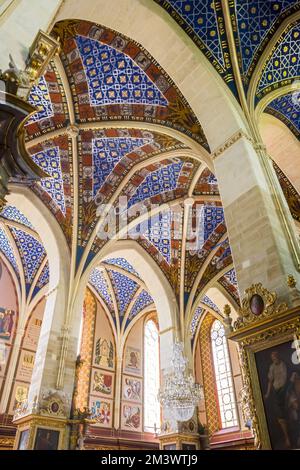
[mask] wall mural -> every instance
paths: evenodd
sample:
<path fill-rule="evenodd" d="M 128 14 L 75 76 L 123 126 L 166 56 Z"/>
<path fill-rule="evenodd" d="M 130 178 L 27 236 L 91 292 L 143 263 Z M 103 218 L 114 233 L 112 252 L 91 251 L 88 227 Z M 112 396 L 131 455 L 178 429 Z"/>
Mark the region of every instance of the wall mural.
<path fill-rule="evenodd" d="M 122 428 L 128 430 L 128 429 L 136 431 L 142 431 L 142 415 L 141 406 L 124 403 L 123 402 L 122 409 L 122 413 L 121 418 Z"/>
<path fill-rule="evenodd" d="M 125 357 L 125 371 L 134 374 L 141 375 L 141 351 L 138 349 L 129 346 L 126 348 Z"/>
<path fill-rule="evenodd" d="M 0 339 L 6 340 L 8 341 L 11 339 L 13 330 L 15 313 L 13 310 L 7 309 L 0 307 Z"/>
<path fill-rule="evenodd" d="M 137 402 L 141 402 L 142 400 L 142 380 L 124 375 L 123 378 L 123 399 L 129 401 Z"/>
<path fill-rule="evenodd" d="M 94 362 L 99 366 L 112 369 L 114 366 L 114 349 L 112 341 L 102 338 L 98 338 L 95 343 L 95 357 Z"/>
<path fill-rule="evenodd" d="M 105 372 L 96 369 L 92 369 L 91 386 L 91 394 L 99 396 L 99 395 L 103 395 L 107 397 L 112 398 L 113 394 L 113 385 L 114 375 L 113 373 Z"/>
<path fill-rule="evenodd" d="M 89 408 L 91 409 L 92 415 L 92 419 L 96 419 L 96 425 L 104 427 L 112 427 L 113 404 L 112 400 L 109 400 L 100 398 L 90 397 L 90 404 Z"/>
<path fill-rule="evenodd" d="M 297 352 L 291 341 L 257 352 L 255 356 L 263 400 L 265 410 L 271 445 L 274 450 L 285 449 L 299 449 L 300 445 L 300 367 Z"/>

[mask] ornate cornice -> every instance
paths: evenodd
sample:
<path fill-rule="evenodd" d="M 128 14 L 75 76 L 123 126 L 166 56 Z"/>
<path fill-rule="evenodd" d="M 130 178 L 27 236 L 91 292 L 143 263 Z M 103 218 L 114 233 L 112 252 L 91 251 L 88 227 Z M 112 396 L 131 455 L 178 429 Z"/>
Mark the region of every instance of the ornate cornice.
<path fill-rule="evenodd" d="M 214 160 L 221 155 L 232 146 L 241 139 L 244 138 L 250 142 L 250 143 L 254 144 L 254 141 L 244 130 L 240 129 L 236 132 L 228 139 L 215 150 L 212 154 L 212 159 Z"/>

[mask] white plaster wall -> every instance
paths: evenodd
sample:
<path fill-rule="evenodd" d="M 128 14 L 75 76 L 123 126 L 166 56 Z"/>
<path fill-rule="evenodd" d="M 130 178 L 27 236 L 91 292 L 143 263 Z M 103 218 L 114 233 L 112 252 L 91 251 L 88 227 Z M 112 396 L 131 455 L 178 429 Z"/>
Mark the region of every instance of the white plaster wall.
<path fill-rule="evenodd" d="M 2 11 L 0 6 L 0 69 L 4 70 L 8 68 L 9 57 L 9 53 L 11 53 L 17 65 L 21 69 L 25 67 L 25 62 L 29 48 L 33 41 L 39 29 L 46 31 L 51 20 L 57 9 L 61 3 L 61 0 L 14 0 L 11 2 L 5 2 L 3 7 L 8 6 L 7 10 Z"/>

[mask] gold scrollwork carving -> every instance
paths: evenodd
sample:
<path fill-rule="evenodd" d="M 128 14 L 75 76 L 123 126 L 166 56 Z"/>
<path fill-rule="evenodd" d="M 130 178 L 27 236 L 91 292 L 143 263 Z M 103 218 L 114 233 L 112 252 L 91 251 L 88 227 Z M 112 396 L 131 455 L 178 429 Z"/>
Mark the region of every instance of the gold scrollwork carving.
<path fill-rule="evenodd" d="M 264 319 L 269 317 L 278 315 L 288 310 L 287 304 L 282 303 L 276 306 L 277 295 L 275 292 L 271 292 L 267 289 L 263 287 L 261 283 L 257 283 L 252 285 L 245 290 L 245 296 L 242 301 L 241 307 L 238 312 L 238 318 L 234 324 L 234 329 L 235 331 L 250 324 L 260 323 Z M 255 301 L 259 304 L 257 308 L 260 308 L 255 311 Z"/>

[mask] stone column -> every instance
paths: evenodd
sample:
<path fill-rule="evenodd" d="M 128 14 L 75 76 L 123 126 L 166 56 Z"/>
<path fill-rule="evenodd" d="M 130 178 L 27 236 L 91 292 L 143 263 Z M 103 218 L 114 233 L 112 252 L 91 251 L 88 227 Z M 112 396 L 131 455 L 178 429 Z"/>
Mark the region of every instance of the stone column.
<path fill-rule="evenodd" d="M 78 304 L 71 315 L 66 315 L 67 305 L 67 295 L 68 289 L 64 289 L 62 281 L 56 288 L 48 293 L 46 306 L 35 361 L 27 403 L 20 409 L 16 410 L 14 421 L 18 426 L 18 430 L 15 447 L 18 447 L 22 431 L 28 430 L 29 438 L 26 445 L 26 449 L 40 448 L 49 440 L 49 449 L 68 449 L 70 416 L 75 375 L 77 350 L 80 326 L 80 316 L 82 312 L 82 305 Z M 58 376 L 62 376 L 62 385 L 58 387 Z M 63 356 L 64 360 L 60 361 Z"/>
<path fill-rule="evenodd" d="M 252 284 L 260 282 L 268 289 L 277 293 L 280 301 L 291 302 L 291 295 L 286 283 L 288 274 L 292 274 L 299 281 L 298 265 L 299 255 L 299 245 L 296 238 L 292 219 L 282 192 L 275 175 L 268 157 L 262 147 L 254 144 L 242 131 L 236 134 L 214 153 L 214 163 L 219 185 L 232 252 L 240 293 L 243 297 L 244 290 Z"/>

